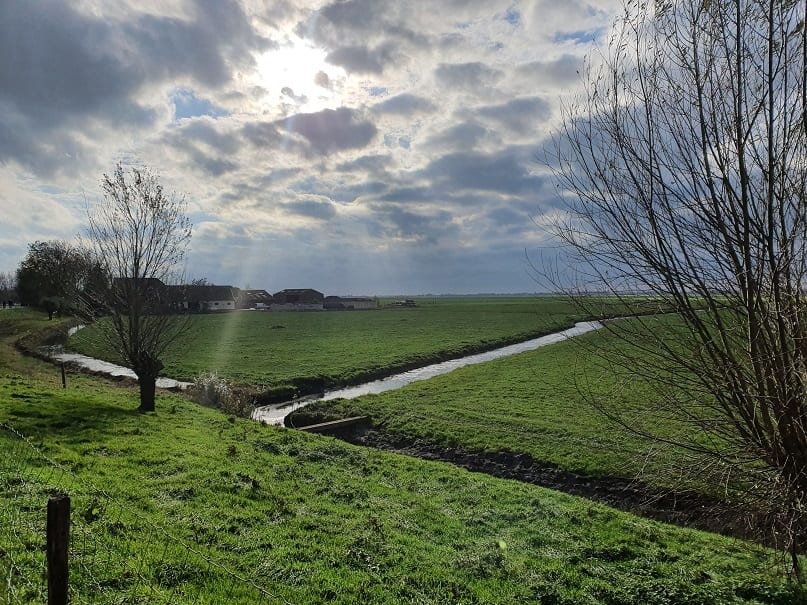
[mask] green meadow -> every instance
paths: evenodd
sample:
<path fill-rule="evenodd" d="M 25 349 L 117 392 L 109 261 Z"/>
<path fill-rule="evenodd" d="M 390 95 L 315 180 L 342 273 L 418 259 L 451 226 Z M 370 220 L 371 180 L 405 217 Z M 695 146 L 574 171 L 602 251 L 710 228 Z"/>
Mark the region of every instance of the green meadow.
<path fill-rule="evenodd" d="M 64 390 L 56 367 L 20 355 L 10 345 L 24 333 L 50 326 L 41 315 L 24 312 L 0 315 L 0 543 L 0 603 L 45 603 L 44 510 L 49 495 L 68 492 L 73 500 L 71 603 L 538 603 L 647 604 L 798 603 L 805 595 L 779 575 L 776 556 L 750 543 L 654 522 L 546 489 L 469 472 L 447 465 L 352 446 L 331 438 L 264 426 L 195 405 L 180 394 L 160 393 L 155 414 L 137 414 L 138 394 L 132 386 L 72 372 Z M 490 435 L 478 447 L 497 447 Z M 507 406 L 491 402 L 492 410 Z"/>
<path fill-rule="evenodd" d="M 243 312 L 195 315 L 186 334 L 164 357 L 165 375 L 190 381 L 202 372 L 213 371 L 234 383 L 270 387 L 293 385 L 309 391 L 359 382 L 392 372 L 501 346 L 567 328 L 584 318 L 566 300 L 547 297 L 419 298 L 415 308 L 384 308 L 368 311 L 307 312 Z M 91 327 L 77 333 L 69 342 L 71 348 L 91 356 L 115 360 L 96 330 Z"/>
<path fill-rule="evenodd" d="M 616 376 L 597 354 L 599 348 L 620 346 L 607 331 L 597 331 L 535 350 L 481 364 L 464 367 L 445 375 L 414 383 L 398 390 L 350 399 L 314 403 L 303 409 L 300 414 L 319 420 L 353 416 L 369 416 L 377 428 L 428 443 L 486 453 L 504 451 L 523 454 L 565 470 L 594 477 L 634 478 L 641 472 L 648 483 L 670 488 L 669 478 L 659 475 L 669 464 L 671 456 L 680 455 L 680 451 L 660 446 L 614 424 L 593 406 L 592 401 L 605 397 L 624 409 L 632 409 L 652 423 L 654 430 L 667 436 L 691 429 L 653 415 L 658 392 L 643 383 L 624 380 L 624 376 Z"/>

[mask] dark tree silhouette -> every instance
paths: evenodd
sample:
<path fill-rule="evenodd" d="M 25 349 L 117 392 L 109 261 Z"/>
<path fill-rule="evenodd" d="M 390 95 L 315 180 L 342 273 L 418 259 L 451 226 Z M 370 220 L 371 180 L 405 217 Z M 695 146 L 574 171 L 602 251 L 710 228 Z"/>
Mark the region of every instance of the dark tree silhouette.
<path fill-rule="evenodd" d="M 87 233 L 87 245 L 103 272 L 104 279 L 97 281 L 85 297 L 85 308 L 89 314 L 106 316 L 97 323 L 121 361 L 137 374 L 140 390 L 140 411 L 154 411 L 156 378 L 163 366 L 160 358 L 170 344 L 180 335 L 187 325 L 187 314 L 180 313 L 181 289 L 169 286 L 180 282 L 182 273 L 181 266 L 191 234 L 191 224 L 185 214 L 185 198 L 165 193 L 156 176 L 147 168 L 130 168 L 127 173 L 119 163 L 112 175 L 104 175 L 102 180 L 103 200 L 91 211 Z"/>
<path fill-rule="evenodd" d="M 682 450 L 696 454 L 702 465 L 693 470 L 704 480 L 714 470 L 732 497 L 741 498 L 760 514 L 780 547 L 790 552 L 794 571 L 801 575 L 798 555 L 807 545 L 807 173 L 807 2 L 790 0 L 628 2 L 606 54 L 590 61 L 585 94 L 565 109 L 564 124 L 556 146 L 559 182 L 567 194 L 569 219 L 557 230 L 584 268 L 575 289 L 619 294 L 628 307 L 648 302 L 625 294 L 637 292 L 657 297 L 661 307 L 675 311 L 678 321 L 657 318 L 610 324 L 610 329 L 624 339 L 619 362 L 633 380 L 646 379 L 660 387 L 662 402 L 652 417 L 639 418 L 607 402 L 602 408 L 625 425 L 658 437 L 652 424 L 670 416 L 690 428 L 674 441 Z M 584 305 L 593 298 L 576 297 Z"/>
<path fill-rule="evenodd" d="M 58 309 L 70 309 L 75 307 L 78 296 L 92 278 L 95 270 L 94 264 L 89 254 L 80 248 L 63 241 L 38 241 L 28 245 L 28 252 L 16 272 L 16 288 L 22 304 L 42 307 L 50 313 Z"/>

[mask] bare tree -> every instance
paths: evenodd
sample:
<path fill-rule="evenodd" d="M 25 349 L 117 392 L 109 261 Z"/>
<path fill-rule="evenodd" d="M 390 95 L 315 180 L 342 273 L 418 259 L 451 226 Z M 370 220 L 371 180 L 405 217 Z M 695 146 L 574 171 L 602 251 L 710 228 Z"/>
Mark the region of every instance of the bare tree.
<path fill-rule="evenodd" d="M 119 163 L 111 176 L 105 174 L 102 180 L 103 199 L 89 216 L 87 235 L 88 245 L 103 270 L 104 278 L 98 282 L 85 299 L 85 308 L 89 314 L 107 316 L 97 324 L 116 351 L 119 360 L 137 374 L 140 390 L 140 411 L 154 411 L 156 379 L 163 365 L 159 358 L 187 326 L 187 315 L 181 312 L 181 266 L 191 234 L 191 224 L 185 213 L 186 204 L 182 197 L 165 193 L 156 176 L 148 168 L 131 168 L 127 173 Z"/>
<path fill-rule="evenodd" d="M 565 108 L 563 128 L 556 140 L 557 175 L 568 204 L 568 220 L 557 230 L 582 267 L 576 290 L 618 294 L 630 310 L 647 304 L 647 294 L 657 297 L 661 307 L 674 310 L 678 320 L 657 318 L 610 324 L 610 329 L 623 339 L 620 361 L 636 381 L 643 378 L 659 387 L 664 396 L 653 417 L 638 418 L 615 406 L 604 406 L 610 415 L 629 427 L 672 442 L 710 464 L 731 493 L 765 514 L 779 546 L 790 553 L 795 573 L 801 574 L 798 556 L 807 543 L 807 219 L 807 2 L 803 0 L 628 1 L 605 54 L 589 64 L 586 92 Z M 689 428 L 675 438 L 652 429 L 667 416 Z M 576 297 L 583 304 L 592 304 L 593 298 Z"/>
<path fill-rule="evenodd" d="M 13 296 L 16 298 L 15 294 L 17 287 L 16 273 L 10 271 L 8 272 L 0 272 L 0 297 L 5 301 L 9 300 Z"/>

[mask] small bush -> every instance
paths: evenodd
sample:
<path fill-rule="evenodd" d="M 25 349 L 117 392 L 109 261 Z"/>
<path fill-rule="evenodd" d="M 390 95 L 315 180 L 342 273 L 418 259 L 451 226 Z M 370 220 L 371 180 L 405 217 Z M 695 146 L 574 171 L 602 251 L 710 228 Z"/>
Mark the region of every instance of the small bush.
<path fill-rule="evenodd" d="M 241 417 L 250 418 L 255 406 L 255 396 L 248 390 L 234 387 L 214 372 L 210 372 L 198 375 L 188 391 L 192 399 L 203 406 L 216 408 L 226 413 Z"/>
<path fill-rule="evenodd" d="M 220 408 L 223 402 L 230 397 L 231 391 L 229 384 L 225 379 L 221 378 L 214 372 L 201 373 L 196 377 L 193 384 L 188 390 L 193 400 L 202 405 L 208 407 Z"/>

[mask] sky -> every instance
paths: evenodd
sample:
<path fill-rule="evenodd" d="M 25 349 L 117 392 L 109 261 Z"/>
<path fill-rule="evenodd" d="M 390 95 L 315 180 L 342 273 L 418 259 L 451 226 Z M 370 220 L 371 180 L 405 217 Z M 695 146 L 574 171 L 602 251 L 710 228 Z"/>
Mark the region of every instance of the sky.
<path fill-rule="evenodd" d="M 88 211 L 101 199 L 100 179 L 117 165 L 146 165 L 158 174 L 165 188 L 185 197 L 194 227 L 185 274 L 217 284 L 277 290 L 310 287 L 328 294 L 354 295 L 537 292 L 546 288 L 532 270 L 556 244 L 550 226 L 564 208 L 545 158 L 559 124 L 561 103 L 580 88 L 583 59 L 605 43 L 619 0 L 422 0 L 298 0 L 2 0 L 0 16 L 0 271 L 14 271 L 33 240 L 72 240 L 86 229 Z"/>

